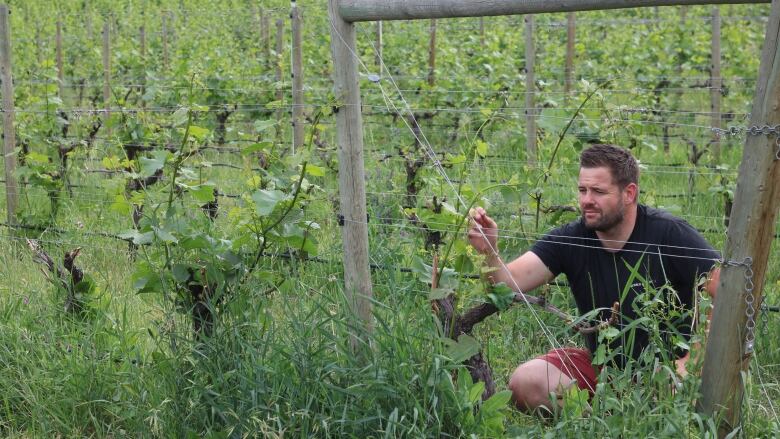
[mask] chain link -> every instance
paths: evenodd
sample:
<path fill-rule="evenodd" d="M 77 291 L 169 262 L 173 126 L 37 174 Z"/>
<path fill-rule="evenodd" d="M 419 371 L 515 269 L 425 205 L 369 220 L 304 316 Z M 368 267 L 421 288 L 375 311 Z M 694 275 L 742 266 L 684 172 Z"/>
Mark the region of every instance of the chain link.
<path fill-rule="evenodd" d="M 755 321 L 756 313 L 755 299 L 753 293 L 755 287 L 753 279 L 754 275 L 752 264 L 753 261 L 751 257 L 747 257 L 741 262 L 730 260 L 725 260 L 721 263 L 725 266 L 740 267 L 744 267 L 744 294 L 746 322 L 745 327 L 745 340 L 743 350 L 743 357 L 747 357 L 753 354 L 754 348 L 756 320 Z"/>
<path fill-rule="evenodd" d="M 776 140 L 776 144 L 777 148 L 775 156 L 776 158 L 776 160 L 780 160 L 780 136 L 778 136 Z"/>
<path fill-rule="evenodd" d="M 759 126 L 755 125 L 750 127 L 738 126 L 734 126 L 724 129 L 712 127 L 712 131 L 719 137 L 726 135 L 735 136 L 744 133 L 754 136 L 761 135 L 772 135 L 776 136 L 776 143 L 777 149 L 775 155 L 775 160 L 780 160 L 780 125 L 776 125 L 773 127 L 768 125 Z"/>
<path fill-rule="evenodd" d="M 752 354 L 754 349 L 755 331 L 756 324 L 755 319 L 756 310 L 754 305 L 755 299 L 753 294 L 754 286 L 753 278 L 754 274 L 752 267 L 752 259 L 749 257 L 745 259 L 745 272 L 744 276 L 745 280 L 745 296 L 744 298 L 746 306 L 746 334 L 744 351 L 744 355 L 748 356 Z"/>
<path fill-rule="evenodd" d="M 758 135 L 768 135 L 772 134 L 776 136 L 780 136 L 780 125 L 776 125 L 773 127 L 768 125 L 759 126 L 755 125 L 750 127 L 738 126 L 732 126 L 725 129 L 717 128 L 712 128 L 712 131 L 719 136 L 726 135 L 736 136 L 744 133 L 755 136 Z"/>

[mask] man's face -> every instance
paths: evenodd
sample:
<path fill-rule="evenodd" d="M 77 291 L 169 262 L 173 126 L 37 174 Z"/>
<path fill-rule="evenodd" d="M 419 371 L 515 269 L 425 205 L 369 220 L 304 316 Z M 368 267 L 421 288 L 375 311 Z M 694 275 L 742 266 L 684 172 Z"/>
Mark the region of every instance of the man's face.
<path fill-rule="evenodd" d="M 585 226 L 589 229 L 604 232 L 613 228 L 623 221 L 626 207 L 634 201 L 633 189 L 637 186 L 632 183 L 621 189 L 613 180 L 610 169 L 606 167 L 598 167 L 596 168 L 581 168 L 579 173 L 578 190 L 578 200 Z"/>

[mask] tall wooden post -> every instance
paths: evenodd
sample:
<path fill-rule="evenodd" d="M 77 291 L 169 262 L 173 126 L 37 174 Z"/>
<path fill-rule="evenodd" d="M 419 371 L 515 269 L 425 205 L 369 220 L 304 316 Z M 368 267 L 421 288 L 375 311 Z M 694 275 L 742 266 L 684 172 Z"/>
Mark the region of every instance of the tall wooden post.
<path fill-rule="evenodd" d="M 111 92 L 110 83 L 111 74 L 110 57 L 110 24 L 108 18 L 104 25 L 102 35 L 103 37 L 102 56 L 104 75 L 103 97 L 104 101 L 104 125 L 109 136 L 111 132 L 109 125 Z"/>
<path fill-rule="evenodd" d="M 145 99 L 142 97 L 145 95 L 146 73 L 146 40 L 145 25 L 141 25 L 139 29 L 139 43 L 140 47 L 141 69 L 140 85 L 139 90 L 141 97 L 140 102 L 143 109 L 145 106 Z"/>
<path fill-rule="evenodd" d="M 276 101 L 278 101 L 280 105 L 276 111 L 276 118 L 277 122 L 281 121 L 282 115 L 282 106 L 281 104 L 284 98 L 284 94 L 280 84 L 283 80 L 282 63 L 282 54 L 284 47 L 284 21 L 281 19 L 277 19 L 276 24 L 277 31 L 276 38 L 275 70 L 275 78 L 277 85 L 277 89 L 275 97 Z M 277 126 L 281 126 L 278 123 Z"/>
<path fill-rule="evenodd" d="M 357 51 L 355 24 L 344 21 L 339 14 L 338 7 L 339 0 L 328 0 L 328 11 L 331 24 L 331 46 L 334 70 L 334 92 L 337 105 L 336 117 L 338 133 L 340 206 L 343 223 L 342 227 L 345 286 L 345 293 L 354 313 L 360 320 L 365 330 L 370 331 L 372 327 L 371 301 L 372 293 L 368 254 L 368 229 L 367 224 L 361 104 L 357 61 L 354 55 Z M 354 334 L 352 340 L 353 349 L 357 347 L 359 342 L 359 334 Z"/>
<path fill-rule="evenodd" d="M 162 46 L 163 54 L 163 71 L 167 72 L 169 64 L 168 34 L 167 24 L 168 16 L 166 12 L 163 12 L 161 20 L 162 20 L 161 29 Z"/>
<path fill-rule="evenodd" d="M 748 134 L 743 153 L 730 221 L 728 237 L 723 257 L 726 262 L 721 270 L 720 280 L 704 362 L 699 409 L 709 415 L 718 414 L 721 421 L 719 433 L 721 438 L 738 427 L 744 390 L 743 374 L 747 372 L 752 353 L 750 328 L 752 324 L 748 316 L 751 302 L 755 312 L 753 319 L 758 319 L 758 305 L 761 301 L 768 259 L 780 203 L 780 139 L 780 134 Z M 780 0 L 773 0 L 770 13 L 750 120 L 750 126 L 777 126 L 780 122 L 780 47 L 777 42 L 780 37 Z M 753 261 L 745 266 L 735 266 L 728 262 L 742 263 L 750 257 Z"/>
<path fill-rule="evenodd" d="M 712 7 L 712 14 L 711 57 L 711 123 L 713 128 L 721 129 L 721 101 L 722 91 L 721 62 L 721 19 L 718 7 Z M 721 144 L 719 135 L 715 133 L 712 140 L 712 149 L 713 159 L 716 164 L 720 162 L 721 152 Z"/>
<path fill-rule="evenodd" d="M 14 114 L 14 91 L 12 75 L 12 57 L 9 17 L 10 11 L 7 5 L 1 4 L 0 9 L 0 74 L 2 81 L 3 121 L 4 158 L 7 212 L 7 223 L 16 224 L 17 196 L 18 192 L 15 173 L 16 164 Z"/>
<path fill-rule="evenodd" d="M 534 28 L 534 15 L 527 15 L 524 17 L 525 23 L 525 58 L 526 80 L 525 108 L 526 118 L 526 140 L 527 158 L 528 162 L 535 162 L 537 157 L 537 145 L 535 97 L 535 63 Z"/>
<path fill-rule="evenodd" d="M 428 61 L 429 66 L 428 79 L 427 77 L 428 85 L 432 87 L 435 85 L 436 54 L 436 40 L 437 26 L 436 19 L 431 19 L 430 24 L 429 56 Z"/>
<path fill-rule="evenodd" d="M 575 13 L 571 12 L 567 14 L 567 43 L 566 48 L 565 69 L 564 92 L 566 106 L 569 102 L 572 85 L 574 59 L 575 39 Z"/>
<path fill-rule="evenodd" d="M 376 22 L 375 45 L 375 64 L 378 68 L 380 77 L 382 73 L 382 65 L 381 67 L 383 56 L 383 22 L 380 20 Z"/>
<path fill-rule="evenodd" d="M 64 79 L 63 64 L 62 32 L 62 22 L 58 20 L 56 23 L 56 61 L 58 84 L 58 92 L 61 99 L 63 98 Z"/>
<path fill-rule="evenodd" d="M 292 77 L 293 81 L 292 88 L 293 105 L 292 110 L 293 138 L 293 154 L 302 148 L 304 143 L 304 116 L 303 75 L 302 44 L 302 27 L 300 11 L 295 1 L 292 1 L 291 24 L 293 36 L 292 43 Z"/>

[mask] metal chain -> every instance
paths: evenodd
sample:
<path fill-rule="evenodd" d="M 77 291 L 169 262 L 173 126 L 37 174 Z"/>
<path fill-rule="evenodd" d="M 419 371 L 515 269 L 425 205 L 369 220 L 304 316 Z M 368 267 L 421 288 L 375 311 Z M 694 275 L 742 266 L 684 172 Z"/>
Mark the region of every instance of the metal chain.
<path fill-rule="evenodd" d="M 712 130 L 718 137 L 726 135 L 735 136 L 744 133 L 755 136 L 758 135 L 776 135 L 776 143 L 777 148 L 775 156 L 776 160 L 780 160 L 780 125 L 776 125 L 773 127 L 768 125 L 759 126 L 755 125 L 750 127 L 738 126 L 732 126 L 726 129 L 716 128 L 713 127 Z"/>
<path fill-rule="evenodd" d="M 750 127 L 738 126 L 732 126 L 726 129 L 712 128 L 712 131 L 719 136 L 726 135 L 735 136 L 744 133 L 751 135 L 768 135 L 773 134 L 777 136 L 780 135 L 780 125 L 776 125 L 773 127 L 768 125 L 759 126 L 755 125 Z"/>
<path fill-rule="evenodd" d="M 754 349 L 755 331 L 756 324 L 755 319 L 756 310 L 754 305 L 755 299 L 753 294 L 754 286 L 753 278 L 754 274 L 752 267 L 752 258 L 748 257 L 744 260 L 745 271 L 744 275 L 745 283 L 745 294 L 744 298 L 746 306 L 745 315 L 746 313 L 746 321 L 745 330 L 746 332 L 744 350 L 744 355 L 748 356 L 752 354 Z"/>
<path fill-rule="evenodd" d="M 776 160 L 780 160 L 780 136 L 778 136 L 776 140 L 776 144 L 777 148 L 775 156 L 776 158 Z"/>
<path fill-rule="evenodd" d="M 753 280 L 754 274 L 752 267 L 752 257 L 747 257 L 741 262 L 731 260 L 723 262 L 723 265 L 737 267 L 745 267 L 744 278 L 745 281 L 744 286 L 745 293 L 744 294 L 746 323 L 745 326 L 745 339 L 743 351 L 743 356 L 747 357 L 753 354 L 754 348 L 756 322 L 755 317 L 756 313 L 755 300 L 753 293 L 755 285 Z"/>

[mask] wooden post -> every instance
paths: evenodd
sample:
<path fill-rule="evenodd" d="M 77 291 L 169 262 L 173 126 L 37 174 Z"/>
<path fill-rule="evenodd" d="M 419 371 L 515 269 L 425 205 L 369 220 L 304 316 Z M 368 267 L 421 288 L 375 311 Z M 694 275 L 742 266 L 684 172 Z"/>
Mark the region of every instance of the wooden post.
<path fill-rule="evenodd" d="M 141 25 L 139 28 L 139 36 L 140 54 L 142 61 L 142 62 L 145 66 L 146 50 L 146 44 L 145 25 Z"/>
<path fill-rule="evenodd" d="M 718 6 L 712 8 L 711 65 L 711 123 L 713 128 L 721 129 L 721 101 L 722 91 L 721 62 L 721 20 Z M 712 140 L 712 151 L 713 159 L 716 164 L 720 163 L 721 153 L 721 144 L 719 135 L 715 133 Z"/>
<path fill-rule="evenodd" d="M 56 23 L 56 64 L 57 68 L 58 88 L 60 98 L 62 99 L 64 95 L 63 91 L 64 85 L 63 59 L 62 36 L 62 22 L 58 20 Z"/>
<path fill-rule="evenodd" d="M 304 142 L 304 107 L 303 84 L 302 36 L 302 26 L 300 12 L 295 1 L 292 1 L 291 22 L 293 36 L 292 43 L 292 75 L 293 79 L 292 90 L 293 103 L 292 112 L 293 136 L 293 154 L 302 149 Z"/>
<path fill-rule="evenodd" d="M 380 77 L 382 73 L 382 65 L 381 67 L 383 56 L 383 24 L 381 20 L 376 22 L 375 47 L 375 64 L 378 68 Z"/>
<path fill-rule="evenodd" d="M 738 427 L 744 390 L 743 375 L 747 373 L 752 352 L 746 332 L 748 328 L 746 297 L 752 296 L 757 319 L 763 291 L 768 258 L 780 203 L 780 160 L 777 156 L 780 143 L 778 133 L 752 135 L 748 133 L 743 153 L 730 221 L 726 246 L 723 257 L 726 262 L 722 269 L 704 361 L 699 409 L 708 415 L 718 415 L 717 419 L 723 419 L 718 431 L 721 438 Z M 780 122 L 780 47 L 777 42 L 780 37 L 780 0 L 775 0 L 772 4 L 763 50 L 749 126 L 777 126 Z M 745 266 L 732 266 L 729 262 L 741 263 L 751 257 L 752 291 L 747 290 L 746 276 L 750 274 Z"/>
<path fill-rule="evenodd" d="M 575 42 L 575 13 L 571 12 L 567 14 L 567 40 L 565 64 L 564 98 L 566 106 L 569 103 L 572 86 Z"/>
<path fill-rule="evenodd" d="M 525 58 L 526 80 L 525 106 L 526 120 L 527 125 L 526 130 L 526 139 L 527 159 L 529 163 L 535 162 L 537 157 L 536 128 L 535 118 L 536 114 L 535 103 L 535 81 L 534 77 L 535 73 L 535 63 L 534 28 L 534 15 L 527 15 L 524 17 L 525 23 Z"/>
<path fill-rule="evenodd" d="M 279 102 L 279 106 L 276 112 L 276 118 L 277 122 L 281 121 L 282 115 L 282 106 L 281 104 L 284 98 L 284 94 L 280 84 L 283 80 L 282 63 L 282 54 L 284 47 L 283 43 L 284 33 L 284 21 L 279 18 L 276 22 L 277 33 L 276 36 L 276 45 L 275 64 L 276 68 L 275 78 L 277 85 L 277 89 L 275 99 Z M 281 126 L 278 123 L 277 126 Z M 276 133 L 279 133 L 278 129 Z"/>
<path fill-rule="evenodd" d="M 108 18 L 104 25 L 102 34 L 103 36 L 103 44 L 102 57 L 104 73 L 104 81 L 103 94 L 105 115 L 104 124 L 109 137 L 111 133 L 109 125 L 110 113 L 110 108 L 111 90 L 110 85 L 111 69 L 110 62 L 110 26 Z"/>
<path fill-rule="evenodd" d="M 430 29 L 429 52 L 429 59 L 428 85 L 432 87 L 435 85 L 436 52 L 436 36 L 437 26 L 436 19 L 432 19 L 430 22 Z"/>
<path fill-rule="evenodd" d="M 140 84 L 139 91 L 141 96 L 140 103 L 142 108 L 145 108 L 145 101 L 143 97 L 145 95 L 146 73 L 146 44 L 145 25 L 141 25 L 139 29 L 139 38 L 140 52 L 141 64 L 142 72 L 141 70 Z"/>
<path fill-rule="evenodd" d="M 164 11 L 162 15 L 161 35 L 162 39 L 163 61 L 163 71 L 167 72 L 169 64 L 168 40 L 167 21 L 167 13 Z"/>
<path fill-rule="evenodd" d="M 353 54 L 357 52 L 355 24 L 345 22 L 338 13 L 338 0 L 328 0 L 328 10 L 331 23 L 331 46 L 334 69 L 334 91 L 336 102 L 337 134 L 339 157 L 339 185 L 343 243 L 345 294 L 354 314 L 359 318 L 365 330 L 370 331 L 372 327 L 371 301 L 372 291 L 368 254 L 368 229 L 367 224 L 361 105 L 357 60 Z M 359 333 L 352 336 L 352 346 L 356 349 L 359 343 Z"/>
<path fill-rule="evenodd" d="M 5 182 L 6 187 L 7 219 L 8 224 L 16 224 L 17 196 L 18 192 L 15 173 L 16 161 L 16 151 L 14 119 L 14 91 L 12 73 L 12 56 L 10 27 L 9 20 L 10 11 L 7 5 L 0 3 L 0 74 L 2 81 L 3 119 L 4 126 L 3 130 L 4 150 Z"/>

